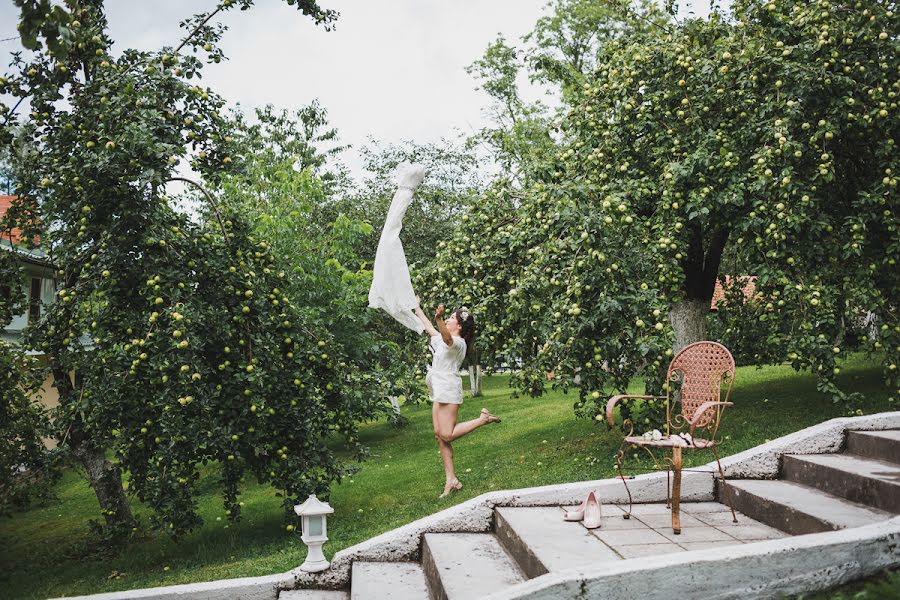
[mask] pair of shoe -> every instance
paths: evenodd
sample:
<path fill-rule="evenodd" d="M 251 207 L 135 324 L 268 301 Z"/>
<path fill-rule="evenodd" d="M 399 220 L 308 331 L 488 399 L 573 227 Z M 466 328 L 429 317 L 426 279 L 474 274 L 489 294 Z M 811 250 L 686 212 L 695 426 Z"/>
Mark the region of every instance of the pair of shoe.
<path fill-rule="evenodd" d="M 461 490 L 464 487 L 458 479 L 455 479 L 445 484 L 444 492 L 438 498 L 444 498 L 448 496 L 455 491 Z"/>
<path fill-rule="evenodd" d="M 585 500 L 574 510 L 564 512 L 564 521 L 580 521 L 585 528 L 592 529 L 601 527 L 602 506 L 597 490 L 592 490 L 588 494 Z"/>
<path fill-rule="evenodd" d="M 502 422 L 500 418 L 495 415 L 491 414 L 487 408 L 481 408 L 481 417 L 485 418 L 487 423 L 498 423 Z"/>

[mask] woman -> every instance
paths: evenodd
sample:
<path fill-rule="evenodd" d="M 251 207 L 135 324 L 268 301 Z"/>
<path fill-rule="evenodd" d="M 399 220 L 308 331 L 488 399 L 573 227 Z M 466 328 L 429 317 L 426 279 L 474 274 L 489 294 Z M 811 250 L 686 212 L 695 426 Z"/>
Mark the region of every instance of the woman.
<path fill-rule="evenodd" d="M 465 307 L 458 309 L 445 323 L 443 319 L 444 305 L 438 306 L 435 315 L 436 329 L 424 314 L 417 295 L 415 313 L 430 338 L 429 346 L 433 354 L 433 361 L 426 378 L 430 398 L 433 403 L 432 411 L 434 428 L 446 476 L 446 481 L 441 498 L 448 496 L 453 491 L 462 489 L 462 485 L 457 478 L 454 471 L 452 442 L 483 425 L 501 421 L 484 407 L 479 418 L 457 424 L 458 410 L 463 401 L 463 390 L 462 381 L 458 373 L 461 365 L 474 338 L 474 318 Z"/>

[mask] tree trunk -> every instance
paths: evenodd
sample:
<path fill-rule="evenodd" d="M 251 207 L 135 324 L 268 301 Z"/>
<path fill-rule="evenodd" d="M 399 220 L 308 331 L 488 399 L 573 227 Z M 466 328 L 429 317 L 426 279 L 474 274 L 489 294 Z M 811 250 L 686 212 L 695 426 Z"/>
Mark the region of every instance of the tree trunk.
<path fill-rule="evenodd" d="M 480 365 L 474 365 L 470 364 L 468 368 L 470 380 L 470 388 L 472 397 L 482 396 L 482 370 Z"/>
<path fill-rule="evenodd" d="M 689 344 L 706 339 L 706 323 L 710 305 L 709 301 L 693 299 L 688 299 L 680 303 L 673 305 L 669 314 L 670 319 L 675 335 L 675 345 L 673 350 L 675 354 Z"/>
<path fill-rule="evenodd" d="M 467 360 L 470 379 L 470 389 L 472 397 L 477 397 L 482 395 L 482 369 L 480 363 L 480 356 L 481 354 L 477 346 L 469 355 Z"/>
<path fill-rule="evenodd" d="M 115 534 L 125 534 L 134 526 L 134 521 L 123 485 L 120 471 L 118 467 L 107 459 L 103 449 L 83 443 L 73 448 L 74 453 L 84 467 L 91 486 L 95 492 L 108 528 Z"/>
<path fill-rule="evenodd" d="M 727 228 L 718 228 L 705 232 L 699 223 L 693 223 L 687 231 L 687 252 L 681 264 L 685 277 L 685 300 L 671 307 L 669 316 L 675 335 L 674 353 L 676 354 L 687 345 L 706 339 L 706 323 L 722 257 L 730 232 Z"/>
<path fill-rule="evenodd" d="M 389 398 L 392 408 L 394 415 L 398 417 L 401 416 L 399 401 L 398 396 L 392 394 Z"/>
<path fill-rule="evenodd" d="M 82 430 L 82 426 L 79 416 L 75 420 L 61 440 L 67 443 L 84 468 L 90 484 L 94 491 L 107 525 L 112 535 L 117 537 L 130 531 L 135 523 L 122 482 L 121 474 L 118 467 L 107 459 L 103 449 L 95 447 L 86 437 Z M 58 391 L 60 404 L 76 401 L 74 384 L 65 369 L 56 364 L 52 369 L 54 384 Z"/>

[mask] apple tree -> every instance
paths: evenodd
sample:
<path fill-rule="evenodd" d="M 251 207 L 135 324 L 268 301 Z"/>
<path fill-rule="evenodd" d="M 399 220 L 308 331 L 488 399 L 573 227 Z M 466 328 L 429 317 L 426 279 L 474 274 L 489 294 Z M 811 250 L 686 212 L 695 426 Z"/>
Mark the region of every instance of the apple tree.
<path fill-rule="evenodd" d="M 329 124 L 327 110 L 317 99 L 308 104 L 293 111 L 277 108 L 272 105 L 257 107 L 252 112 L 253 119 L 248 118 L 248 114 L 238 108 L 230 112 L 229 120 L 245 156 L 252 156 L 258 163 L 269 161 L 268 169 L 273 171 L 282 168 L 284 164 L 297 171 L 308 170 L 326 183 L 329 193 L 348 185 L 346 169 L 339 163 L 333 164 L 348 147 L 340 142 L 338 130 Z"/>
<path fill-rule="evenodd" d="M 235 156 L 236 167 L 226 174 L 218 173 L 210 185 L 217 187 L 222 203 L 241 215 L 286 267 L 281 289 L 293 304 L 302 307 L 307 317 L 329 332 L 333 353 L 342 358 L 348 379 L 344 389 L 360 398 L 367 398 L 373 409 L 397 418 L 388 402 L 390 395 L 416 399 L 423 394 L 404 350 L 410 336 L 379 312 L 367 309 L 375 235 L 372 218 L 359 204 L 335 191 L 336 178 L 324 169 L 326 159 L 340 151 L 336 130 L 327 128 L 326 112 L 315 103 L 293 115 L 270 107 L 257 110 L 257 118 L 252 125 L 240 114 L 232 115 L 232 136 L 241 151 Z M 315 143 L 328 142 L 332 147 L 321 153 Z M 207 209 L 206 218 L 215 219 L 214 211 Z M 325 134 L 312 133 L 325 128 Z"/>
<path fill-rule="evenodd" d="M 546 181 L 552 178 L 553 167 L 546 159 L 553 151 L 558 140 L 551 124 L 553 112 L 543 101 L 529 101 L 520 86 L 523 71 L 531 82 L 555 93 L 566 105 L 573 92 L 593 69 L 600 49 L 607 40 L 616 37 L 633 35 L 668 22 L 668 16 L 652 0 L 640 0 L 632 6 L 628 0 L 597 2 L 593 0 L 554 0 L 545 6 L 545 13 L 517 45 L 512 45 L 501 35 L 487 47 L 482 57 L 473 62 L 467 69 L 491 100 L 489 114 L 493 123 L 477 132 L 469 141 L 489 148 L 494 161 L 508 178 L 518 186 L 525 186 L 534 180 Z"/>
<path fill-rule="evenodd" d="M 893 2 L 771 1 L 735 0 L 730 16 L 714 11 L 709 19 L 692 19 L 613 37 L 600 45 L 593 69 L 565 98 L 565 113 L 558 121 L 560 149 L 547 159 L 553 178 L 519 191 L 500 188 L 490 203 L 500 203 L 506 210 L 473 210 L 444 255 L 469 255 L 466 293 L 477 298 L 497 350 L 523 362 L 522 384 L 536 392 L 544 385 L 543 372 L 553 369 L 564 387 L 580 381 L 579 409 L 595 415 L 605 384 L 621 389 L 632 375 L 656 373 L 673 351 L 706 337 L 707 312 L 724 259 L 735 274 L 756 275 L 756 302 L 746 303 L 756 326 L 744 330 L 765 337 L 766 359 L 816 372 L 820 390 L 839 400 L 851 398 L 835 385 L 836 362 L 860 318 L 875 319 L 877 332 L 856 341 L 883 363 L 887 382 L 896 389 L 900 341 L 896 309 L 898 293 L 897 151 L 898 38 L 900 21 Z"/>
<path fill-rule="evenodd" d="M 183 159 L 208 179 L 233 166 L 237 151 L 221 111 L 225 101 L 197 81 L 205 63 L 223 59 L 217 44 L 225 28 L 214 20 L 221 11 L 251 8 L 251 0 L 222 0 L 213 10 L 185 20 L 186 35 L 180 45 L 146 53 L 128 49 L 114 56 L 101 1 L 71 0 L 62 4 L 20 0 L 22 45 L 31 52 L 17 54 L 10 73 L 0 81 L 0 92 L 13 98 L 2 114 L 4 140 L 13 143 L 17 224 L 31 240 L 38 234 L 59 269 L 57 300 L 28 335 L 28 344 L 47 353 L 61 403 L 54 416 L 58 439 L 79 459 L 97 496 L 108 532 L 119 537 L 135 525 L 121 481 L 122 469 L 130 472 L 129 492 L 152 508 L 154 524 L 178 538 L 200 523 L 195 500 L 201 464 L 219 463 L 225 512 L 231 520 L 240 517 L 239 484 L 247 474 L 280 490 L 286 508 L 309 492 L 323 492 L 351 466 L 326 441 L 343 442 L 352 456 L 361 454 L 355 423 L 371 414 L 367 397 L 346 392 L 347 367 L 322 321 L 286 296 L 287 266 L 242 214 L 206 195 L 212 219 L 196 222 L 174 210 L 165 190 Z M 329 28 L 336 15 L 309 0 L 287 2 Z"/>

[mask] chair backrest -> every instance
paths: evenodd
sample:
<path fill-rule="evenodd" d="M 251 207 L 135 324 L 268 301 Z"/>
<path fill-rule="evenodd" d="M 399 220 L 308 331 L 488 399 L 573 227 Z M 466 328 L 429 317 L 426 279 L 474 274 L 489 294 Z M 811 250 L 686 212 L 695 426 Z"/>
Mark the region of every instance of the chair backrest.
<path fill-rule="evenodd" d="M 690 420 L 699 406 L 706 402 L 715 401 L 727 401 L 735 372 L 735 362 L 729 350 L 719 343 L 708 341 L 702 341 L 685 346 L 673 359 L 668 369 L 667 378 L 670 391 L 674 383 L 680 383 L 681 415 L 683 419 Z M 697 427 L 704 427 L 710 424 L 720 412 L 711 410 L 697 423 Z M 723 383 L 727 386 L 723 398 L 721 393 Z M 670 420 L 682 421 L 670 414 Z M 671 403 L 671 392 L 668 395 Z"/>

